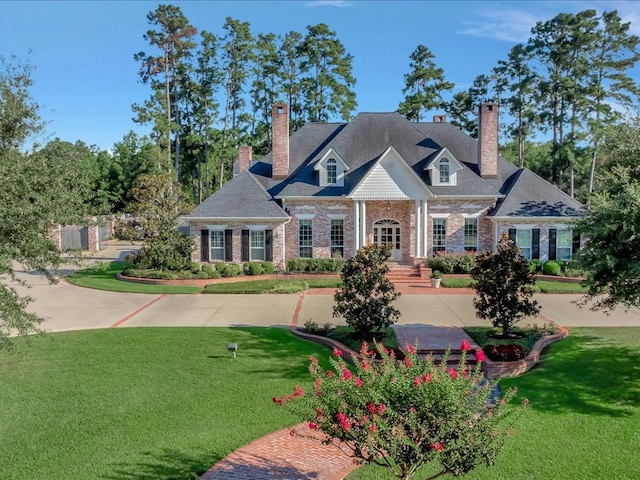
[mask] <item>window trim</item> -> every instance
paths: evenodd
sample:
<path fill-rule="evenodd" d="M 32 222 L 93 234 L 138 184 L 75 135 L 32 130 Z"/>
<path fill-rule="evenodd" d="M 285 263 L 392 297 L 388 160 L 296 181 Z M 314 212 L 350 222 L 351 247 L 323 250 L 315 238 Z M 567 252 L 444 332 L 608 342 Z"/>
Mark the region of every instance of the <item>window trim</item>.
<path fill-rule="evenodd" d="M 479 223 L 477 217 L 468 217 L 464 219 L 464 243 L 463 248 L 465 252 L 478 252 L 479 234 Z M 468 235 L 467 227 L 474 224 L 475 228 L 475 244 L 468 243 L 469 233 Z"/>
<path fill-rule="evenodd" d="M 326 179 L 327 185 L 333 185 L 337 184 L 339 174 L 338 171 L 338 162 L 333 158 L 329 158 L 326 163 Z M 333 179 L 330 172 L 333 172 Z"/>
<path fill-rule="evenodd" d="M 447 244 L 447 217 L 434 217 L 432 220 L 432 252 L 434 255 L 439 252 L 446 252 Z M 443 233 L 436 233 L 436 225 L 442 225 L 443 229 Z M 438 240 L 442 239 L 444 243 L 437 243 L 436 240 L 437 239 L 436 235 L 438 235 Z"/>
<path fill-rule="evenodd" d="M 226 257 L 226 238 L 225 230 L 217 229 L 210 229 L 209 234 L 209 261 L 225 261 Z M 213 238 L 214 234 L 221 236 L 222 243 L 221 247 L 213 247 Z M 214 248 L 216 252 L 221 252 L 221 256 L 214 256 Z"/>
<path fill-rule="evenodd" d="M 249 229 L 249 261 L 265 261 L 266 257 L 266 230 L 253 229 Z M 257 236 L 258 234 L 262 234 L 262 246 L 254 246 L 254 236 Z M 257 258 L 254 255 L 254 250 L 262 250 L 262 258 Z"/>
<path fill-rule="evenodd" d="M 438 161 L 438 185 L 447 185 L 451 183 L 451 163 L 448 158 L 444 157 Z"/>
<path fill-rule="evenodd" d="M 529 261 L 531 260 L 533 252 L 533 228 L 517 228 L 516 231 L 516 239 L 515 244 L 519 249 L 520 254 Z M 519 244 L 519 232 L 529 232 L 529 245 L 524 247 Z M 524 248 L 528 249 L 528 255 L 524 255 L 522 252 Z"/>
<path fill-rule="evenodd" d="M 340 256 L 344 258 L 345 247 L 344 236 L 344 219 L 340 218 L 334 218 L 330 220 L 330 230 L 329 234 L 330 240 L 330 254 L 332 258 L 336 250 L 340 249 L 339 250 Z M 341 229 L 340 234 L 341 244 L 334 243 L 334 221 L 335 222 L 339 222 Z M 335 223 L 336 226 L 338 223 Z"/>
<path fill-rule="evenodd" d="M 556 231 L 556 260 L 560 260 L 567 261 L 573 259 L 573 233 L 574 235 L 573 229 L 569 228 L 557 228 Z M 568 246 L 560 246 L 560 232 L 568 232 Z M 565 258 L 560 257 L 560 253 L 561 249 L 568 250 L 569 256 Z"/>
<path fill-rule="evenodd" d="M 313 258 L 313 220 L 305 218 L 298 218 L 298 256 L 301 258 Z M 303 232 L 303 227 L 307 228 L 308 226 L 308 231 L 304 230 Z"/>

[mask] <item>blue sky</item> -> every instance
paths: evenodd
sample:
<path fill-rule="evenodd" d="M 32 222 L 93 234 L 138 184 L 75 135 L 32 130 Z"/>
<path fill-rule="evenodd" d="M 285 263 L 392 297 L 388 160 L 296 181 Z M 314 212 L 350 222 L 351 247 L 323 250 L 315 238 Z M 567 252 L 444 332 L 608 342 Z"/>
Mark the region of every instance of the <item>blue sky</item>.
<path fill-rule="evenodd" d="M 42 107 L 43 116 L 48 122 L 47 135 L 73 142 L 80 140 L 108 150 L 130 130 L 145 134 L 150 128 L 132 122 L 131 104 L 145 101 L 149 94 L 148 87 L 140 84 L 132 54 L 141 51 L 150 51 L 142 36 L 149 28 L 145 15 L 160 3 L 177 4 L 195 28 L 220 34 L 227 16 L 250 23 L 253 33 L 285 33 L 293 29 L 304 34 L 307 25 L 327 23 L 354 58 L 353 64 L 359 112 L 395 111 L 402 98 L 403 77 L 409 70 L 409 55 L 421 43 L 434 52 L 436 64 L 444 69 L 446 78 L 456 84 L 456 91 L 466 89 L 478 74 L 489 72 L 514 44 L 526 41 L 535 22 L 548 20 L 560 12 L 574 13 L 590 8 L 609 11 L 617 9 L 623 20 L 631 22 L 633 33 L 640 35 L 640 2 L 632 1 L 385 1 L 346 0 L 258 1 L 185 1 L 163 2 L 139 1 L 25 1 L 0 1 L 0 18 L 4 19 L 0 33 L 0 57 L 14 55 L 35 65 L 33 96 Z"/>

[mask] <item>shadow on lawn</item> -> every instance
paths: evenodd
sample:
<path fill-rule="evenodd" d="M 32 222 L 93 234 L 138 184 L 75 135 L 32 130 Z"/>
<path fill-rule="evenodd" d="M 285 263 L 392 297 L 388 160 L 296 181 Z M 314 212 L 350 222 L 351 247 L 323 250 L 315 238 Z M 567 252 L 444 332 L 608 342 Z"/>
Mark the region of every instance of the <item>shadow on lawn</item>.
<path fill-rule="evenodd" d="M 290 464 L 282 464 L 282 461 L 276 463 L 271 459 L 252 454 L 246 454 L 236 460 L 226 459 L 219 463 L 221 458 L 202 452 L 196 455 L 190 455 L 176 449 L 163 449 L 160 454 L 146 453 L 147 460 L 133 465 L 116 464 L 112 474 L 103 478 L 113 480 L 194 480 L 201 479 L 203 480 L 262 478 L 294 478 L 300 480 L 316 480 L 320 478 L 315 472 L 306 473 L 302 472 Z M 217 463 L 216 468 L 210 469 L 213 463 Z"/>
<path fill-rule="evenodd" d="M 576 412 L 584 414 L 607 415 L 614 417 L 623 417 L 633 414 L 640 403 L 640 349 L 629 347 L 630 341 L 623 345 L 616 345 L 607 337 L 600 337 L 579 333 L 573 334 L 559 342 L 548 347 L 539 365 L 525 376 L 508 382 L 519 387 L 519 396 L 528 398 L 530 407 L 550 413 Z"/>
<path fill-rule="evenodd" d="M 220 460 L 220 457 L 201 451 L 195 454 L 188 454 L 179 450 L 165 448 L 159 453 L 146 452 L 144 460 L 132 465 L 121 463 L 113 465 L 113 473 L 102 478 L 113 480 L 192 480 L 197 479 L 210 468 L 212 464 Z"/>

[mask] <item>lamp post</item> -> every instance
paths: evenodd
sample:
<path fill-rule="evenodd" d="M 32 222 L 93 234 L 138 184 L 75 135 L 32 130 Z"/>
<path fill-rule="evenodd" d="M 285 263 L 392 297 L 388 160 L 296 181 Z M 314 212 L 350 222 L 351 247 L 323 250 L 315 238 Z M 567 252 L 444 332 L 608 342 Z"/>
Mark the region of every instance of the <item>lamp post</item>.
<path fill-rule="evenodd" d="M 232 357 L 235 359 L 237 354 L 238 346 L 238 344 L 236 343 L 229 343 L 228 346 L 228 351 L 232 353 Z"/>

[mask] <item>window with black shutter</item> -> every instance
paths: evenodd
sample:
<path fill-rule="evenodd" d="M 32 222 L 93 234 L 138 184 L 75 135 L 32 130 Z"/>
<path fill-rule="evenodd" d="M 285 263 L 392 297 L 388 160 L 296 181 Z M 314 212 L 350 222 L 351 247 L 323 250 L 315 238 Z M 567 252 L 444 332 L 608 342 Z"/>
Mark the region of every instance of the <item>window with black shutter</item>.
<path fill-rule="evenodd" d="M 556 251 L 557 233 L 557 229 L 549 229 L 549 236 L 548 259 L 551 260 L 556 260 Z"/>
<path fill-rule="evenodd" d="M 250 258 L 249 255 L 250 234 L 249 230 L 242 230 L 241 237 L 241 261 L 246 262 L 244 261 L 249 261 Z"/>
<path fill-rule="evenodd" d="M 572 240 L 572 254 L 573 258 L 575 258 L 581 247 L 581 238 L 579 233 L 574 232 Z"/>
<path fill-rule="evenodd" d="M 265 233 L 265 261 L 273 261 L 273 239 L 272 230 L 266 230 Z"/>
<path fill-rule="evenodd" d="M 516 236 L 517 232 L 515 228 L 511 228 L 509 229 L 508 230 L 508 237 L 511 242 L 515 245 L 516 243 Z"/>
<path fill-rule="evenodd" d="M 209 262 L 209 230 L 205 229 L 201 229 L 201 261 L 205 262 Z"/>
<path fill-rule="evenodd" d="M 233 261 L 233 254 L 232 233 L 233 233 L 231 229 L 227 229 L 224 233 L 225 243 L 225 261 L 229 262 Z"/>
<path fill-rule="evenodd" d="M 534 259 L 539 259 L 540 257 L 540 229 L 533 229 L 532 232 L 532 249 L 531 258 Z"/>

